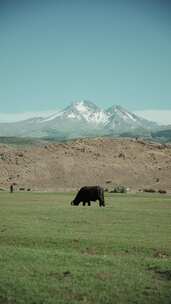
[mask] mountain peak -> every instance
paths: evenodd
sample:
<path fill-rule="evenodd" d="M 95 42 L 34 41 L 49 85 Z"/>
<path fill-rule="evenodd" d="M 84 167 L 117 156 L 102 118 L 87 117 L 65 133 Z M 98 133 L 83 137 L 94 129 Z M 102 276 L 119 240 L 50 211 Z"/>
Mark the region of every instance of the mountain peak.
<path fill-rule="evenodd" d="M 79 110 L 85 110 L 86 107 L 86 109 L 89 108 L 93 109 L 95 110 L 100 108 L 95 104 L 92 102 L 88 100 L 78 100 L 73 102 L 72 101 L 71 106 L 77 108 Z"/>
<path fill-rule="evenodd" d="M 77 119 L 92 123 L 98 124 L 105 123 L 106 119 L 107 119 L 107 115 L 103 109 L 102 109 L 92 102 L 87 100 L 79 100 L 71 103 L 71 105 L 66 108 L 64 112 L 66 117 L 73 119 Z"/>

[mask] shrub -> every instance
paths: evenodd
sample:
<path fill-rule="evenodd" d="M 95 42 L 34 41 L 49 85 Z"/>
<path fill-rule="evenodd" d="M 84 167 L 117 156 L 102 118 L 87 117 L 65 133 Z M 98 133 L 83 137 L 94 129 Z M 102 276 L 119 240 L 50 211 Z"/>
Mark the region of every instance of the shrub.
<path fill-rule="evenodd" d="M 25 191 L 25 188 L 21 187 L 20 189 L 19 187 L 19 191 Z"/>
<path fill-rule="evenodd" d="M 157 191 L 155 189 L 149 188 L 147 189 L 143 189 L 143 192 L 155 193 Z"/>
<path fill-rule="evenodd" d="M 158 193 L 165 194 L 168 192 L 165 190 L 160 189 L 159 191 L 158 189 Z"/>
<path fill-rule="evenodd" d="M 122 152 L 120 152 L 118 156 L 120 158 L 126 159 L 125 158 L 125 154 Z"/>
<path fill-rule="evenodd" d="M 115 187 L 111 192 L 112 193 L 126 193 L 127 192 L 127 188 L 126 187 L 122 185 L 119 185 Z"/>
<path fill-rule="evenodd" d="M 6 153 L 1 153 L 0 155 L 0 159 L 4 161 L 8 159 L 7 158 L 5 154 Z"/>

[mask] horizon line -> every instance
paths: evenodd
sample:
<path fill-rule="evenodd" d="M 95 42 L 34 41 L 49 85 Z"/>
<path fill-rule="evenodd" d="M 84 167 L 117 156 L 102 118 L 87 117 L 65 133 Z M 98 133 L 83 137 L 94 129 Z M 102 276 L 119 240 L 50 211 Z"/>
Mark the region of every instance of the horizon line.
<path fill-rule="evenodd" d="M 57 112 L 61 111 L 61 109 L 51 109 L 53 110 L 37 111 L 32 111 L 12 112 L 0 112 L 0 123 L 7 123 L 16 122 L 38 117 L 45 118 Z M 138 110 L 128 111 L 137 115 L 138 116 L 157 123 L 160 125 L 167 125 L 171 124 L 171 109 L 147 109 L 149 110 L 143 109 L 145 110 Z"/>

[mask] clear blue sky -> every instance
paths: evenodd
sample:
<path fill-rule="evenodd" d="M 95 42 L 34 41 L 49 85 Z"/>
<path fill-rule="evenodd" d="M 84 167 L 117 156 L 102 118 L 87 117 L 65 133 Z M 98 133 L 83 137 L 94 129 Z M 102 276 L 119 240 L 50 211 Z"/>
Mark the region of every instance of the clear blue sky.
<path fill-rule="evenodd" d="M 74 100 L 88 99 L 103 107 L 107 107 L 113 104 L 119 104 L 131 110 L 156 109 L 171 109 L 171 1 L 159 0 L 128 1 L 102 0 L 59 0 L 40 0 L 0 0 L 0 112 L 44 111 L 64 107 Z"/>

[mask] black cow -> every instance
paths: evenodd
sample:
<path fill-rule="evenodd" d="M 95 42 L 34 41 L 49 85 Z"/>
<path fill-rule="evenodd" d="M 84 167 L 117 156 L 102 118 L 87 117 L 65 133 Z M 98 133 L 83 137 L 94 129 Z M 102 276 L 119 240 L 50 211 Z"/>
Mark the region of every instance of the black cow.
<path fill-rule="evenodd" d="M 85 186 L 80 189 L 77 194 L 73 201 L 72 200 L 71 205 L 77 206 L 81 203 L 79 202 L 83 202 L 83 205 L 84 207 L 87 202 L 89 207 L 92 204 L 89 202 L 98 200 L 99 201 L 99 205 L 100 207 L 105 206 L 104 197 L 104 190 L 102 187 L 98 186 Z"/>

